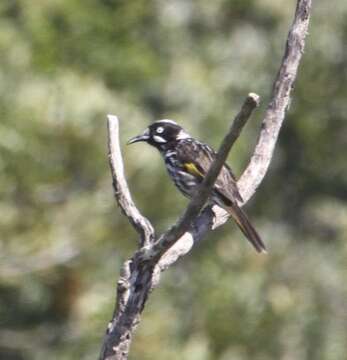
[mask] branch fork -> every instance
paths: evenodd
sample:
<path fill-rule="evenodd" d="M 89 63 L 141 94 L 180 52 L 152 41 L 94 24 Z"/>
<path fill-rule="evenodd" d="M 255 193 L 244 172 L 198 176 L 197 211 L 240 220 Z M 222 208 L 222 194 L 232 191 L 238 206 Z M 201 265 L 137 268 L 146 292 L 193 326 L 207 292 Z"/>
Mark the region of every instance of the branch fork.
<path fill-rule="evenodd" d="M 235 118 L 217 153 L 217 157 L 211 166 L 205 178 L 180 219 L 167 231 L 157 238 L 154 228 L 147 218 L 142 215 L 133 202 L 124 174 L 124 167 L 119 142 L 119 122 L 116 116 L 108 115 L 108 132 L 109 160 L 116 200 L 122 211 L 139 235 L 139 248 L 132 257 L 123 264 L 117 287 L 117 297 L 114 313 L 106 331 L 99 360 L 123 360 L 127 359 L 133 334 L 140 320 L 140 316 L 150 293 L 160 280 L 160 273 L 176 262 L 178 258 L 186 254 L 211 231 L 225 223 L 228 218 L 227 213 L 217 205 L 205 206 L 215 181 L 231 149 L 253 111 L 259 104 L 259 96 L 251 92 L 246 98 L 239 113 Z M 256 147 L 248 165 L 237 183 L 244 202 L 240 206 L 244 205 L 253 195 L 265 176 L 270 164 L 279 133 L 290 101 L 290 96 L 304 48 L 304 43 L 307 32 L 311 7 L 311 0 L 298 0 L 293 23 L 290 29 L 282 62 L 273 86 L 271 98 L 264 117 Z"/>

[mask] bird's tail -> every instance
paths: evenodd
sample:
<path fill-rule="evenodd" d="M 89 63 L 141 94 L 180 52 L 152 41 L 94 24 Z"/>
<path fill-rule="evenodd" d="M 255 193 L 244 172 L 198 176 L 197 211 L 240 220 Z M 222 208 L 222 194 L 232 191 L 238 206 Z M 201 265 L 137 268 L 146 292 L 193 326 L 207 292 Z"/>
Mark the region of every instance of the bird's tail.
<path fill-rule="evenodd" d="M 261 252 L 266 253 L 266 249 L 264 244 L 257 232 L 252 225 L 244 211 L 236 204 L 232 204 L 232 205 L 225 208 L 230 214 L 246 237 L 258 252 L 261 253 Z"/>

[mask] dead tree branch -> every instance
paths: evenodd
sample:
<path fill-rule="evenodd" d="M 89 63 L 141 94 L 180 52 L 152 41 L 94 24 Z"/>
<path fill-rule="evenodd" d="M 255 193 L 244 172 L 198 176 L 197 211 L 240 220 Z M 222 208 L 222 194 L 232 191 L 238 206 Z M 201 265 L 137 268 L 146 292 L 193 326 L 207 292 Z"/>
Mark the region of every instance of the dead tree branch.
<path fill-rule="evenodd" d="M 258 102 L 258 96 L 250 94 L 219 149 L 217 159 L 212 165 L 203 183 L 183 215 L 174 226 L 156 240 L 153 228 L 149 221 L 140 214 L 133 202 L 125 179 L 118 135 L 119 131 L 117 118 L 110 115 L 108 119 L 109 141 L 109 157 L 116 198 L 118 203 L 122 210 L 141 237 L 140 248 L 131 259 L 124 263 L 118 283 L 116 304 L 113 316 L 108 326 L 99 359 L 116 360 L 126 360 L 134 331 L 140 320 L 140 316 L 150 292 L 159 282 L 160 273 L 175 262 L 179 257 L 185 254 L 210 231 L 223 224 L 228 218 L 225 211 L 217 206 L 208 206 L 200 212 L 206 201 L 222 166 L 233 144 L 238 137 L 244 125 Z M 242 175 L 238 184 L 245 203 L 254 193 L 264 177 L 270 164 L 274 149 L 290 98 L 290 93 L 296 77 L 298 67 L 304 48 L 304 42 L 307 31 L 311 6 L 311 0 L 298 0 L 293 23 L 289 32 L 283 59 L 273 87 L 272 96 L 265 115 L 256 147 L 248 166 Z"/>
<path fill-rule="evenodd" d="M 141 235 L 149 233 L 151 241 L 147 241 L 122 268 L 120 280 L 118 282 L 116 308 L 112 319 L 109 325 L 102 350 L 101 359 L 126 359 L 133 332 L 139 321 L 141 313 L 151 289 L 158 283 L 160 271 L 155 271 L 158 263 L 163 254 L 171 248 L 188 230 L 192 222 L 199 214 L 206 202 L 216 179 L 226 159 L 233 144 L 236 140 L 252 112 L 259 103 L 259 97 L 255 94 L 249 94 L 222 143 L 216 157 L 204 180 L 182 216 L 177 223 L 153 243 L 152 238 L 155 232 L 148 232 L 148 221 L 139 212 L 132 201 L 125 178 L 119 144 L 119 122 L 116 116 L 108 115 L 109 158 L 116 198 L 123 212 Z"/>
<path fill-rule="evenodd" d="M 141 244 L 148 245 L 154 238 L 154 229 L 150 222 L 140 212 L 135 205 L 133 201 L 125 178 L 123 161 L 119 141 L 119 129 L 118 118 L 112 115 L 108 115 L 108 120 L 107 124 L 108 128 L 108 144 L 109 154 L 108 154 L 113 183 L 114 191 L 117 202 L 124 214 L 141 237 Z"/>
<path fill-rule="evenodd" d="M 294 87 L 294 82 L 296 78 L 299 65 L 304 50 L 305 38 L 307 33 L 311 8 L 311 0 L 298 0 L 294 20 L 288 35 L 284 55 L 273 86 L 271 98 L 261 125 L 261 129 L 257 144 L 249 164 L 238 181 L 238 186 L 245 203 L 247 202 L 255 192 L 265 176 L 271 161 L 274 150 L 280 130 L 284 120 L 286 111 L 290 103 L 290 97 L 291 91 Z"/>

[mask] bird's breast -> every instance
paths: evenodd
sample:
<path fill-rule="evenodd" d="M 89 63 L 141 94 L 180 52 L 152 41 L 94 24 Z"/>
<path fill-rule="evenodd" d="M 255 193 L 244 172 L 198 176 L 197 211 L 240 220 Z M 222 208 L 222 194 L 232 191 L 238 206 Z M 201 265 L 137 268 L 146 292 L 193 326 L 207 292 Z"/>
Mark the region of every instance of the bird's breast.
<path fill-rule="evenodd" d="M 172 152 L 168 152 L 164 154 L 164 158 L 167 170 L 171 178 L 176 186 L 185 196 L 190 197 L 193 195 L 195 190 L 198 183 L 197 178 L 193 175 L 188 173 L 185 168 L 183 163 L 181 163 L 177 157 L 177 155 L 174 151 Z"/>

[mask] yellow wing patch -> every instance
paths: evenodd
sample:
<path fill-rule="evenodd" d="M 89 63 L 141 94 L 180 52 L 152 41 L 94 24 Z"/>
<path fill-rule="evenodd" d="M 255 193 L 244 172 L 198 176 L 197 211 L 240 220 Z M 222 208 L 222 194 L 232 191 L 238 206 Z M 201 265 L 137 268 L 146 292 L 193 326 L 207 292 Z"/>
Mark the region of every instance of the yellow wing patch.
<path fill-rule="evenodd" d="M 185 163 L 184 166 L 185 170 L 189 173 L 195 176 L 204 177 L 204 176 L 198 169 L 194 163 Z"/>

